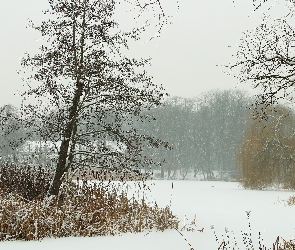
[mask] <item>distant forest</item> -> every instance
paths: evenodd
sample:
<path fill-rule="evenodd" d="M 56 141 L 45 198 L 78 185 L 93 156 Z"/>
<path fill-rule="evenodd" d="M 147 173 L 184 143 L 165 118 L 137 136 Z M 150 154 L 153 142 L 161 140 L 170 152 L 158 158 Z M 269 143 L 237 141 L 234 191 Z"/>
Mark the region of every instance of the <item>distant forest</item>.
<path fill-rule="evenodd" d="M 249 108 L 252 102 L 245 92 L 237 90 L 212 90 L 198 97 L 192 98 L 173 97 L 167 100 L 163 106 L 151 110 L 150 113 L 156 118 L 155 122 L 146 123 L 138 125 L 139 129 L 145 130 L 156 133 L 156 136 L 170 143 L 172 150 L 167 150 L 163 148 L 147 150 L 147 154 L 151 154 L 154 158 L 158 158 L 162 163 L 161 177 L 167 176 L 169 178 L 173 178 L 178 173 L 182 179 L 186 178 L 188 173 L 193 172 L 195 178 L 198 173 L 202 174 L 204 179 L 213 179 L 218 177 L 214 175 L 213 171 L 219 171 L 219 178 L 236 178 L 239 173 L 236 160 L 243 140 L 247 125 L 246 121 L 250 117 L 250 112 Z"/>
<path fill-rule="evenodd" d="M 238 90 L 212 90 L 198 97 L 192 98 L 175 97 L 167 98 L 163 105 L 156 107 L 152 107 L 144 112 L 145 119 L 134 121 L 135 128 L 142 136 L 151 134 L 160 140 L 168 142 L 169 148 L 162 146 L 153 149 L 147 145 L 139 145 L 146 156 L 159 162 L 158 167 L 153 166 L 151 170 L 146 166 L 140 170 L 145 172 L 156 171 L 156 178 L 181 179 L 193 179 L 198 176 L 205 180 L 242 180 L 245 186 L 258 188 L 274 183 L 284 183 L 288 186 L 295 185 L 294 163 L 293 156 L 295 142 L 293 138 L 295 125 L 294 113 L 287 108 L 280 105 L 267 108 L 268 118 L 264 119 L 256 118 L 252 108 L 255 100 L 245 92 Z M 24 157 L 21 156 L 21 147 L 27 142 L 22 138 L 27 138 L 27 141 L 36 141 L 41 140 L 39 135 L 29 133 L 28 129 L 21 128 L 15 129 L 19 122 L 16 118 L 9 118 L 2 127 L 1 134 L 1 157 L 2 161 L 24 162 Z M 44 155 L 40 146 L 38 155 L 36 149 L 32 149 L 35 158 L 40 158 L 36 163 L 48 165 L 54 158 Z M 2 108 L 2 112 L 17 114 L 18 110 L 10 104 Z M 128 131 L 128 124 L 123 122 L 120 126 Z M 102 138 L 106 142 L 109 138 Z M 9 127 L 15 127 L 11 131 Z"/>

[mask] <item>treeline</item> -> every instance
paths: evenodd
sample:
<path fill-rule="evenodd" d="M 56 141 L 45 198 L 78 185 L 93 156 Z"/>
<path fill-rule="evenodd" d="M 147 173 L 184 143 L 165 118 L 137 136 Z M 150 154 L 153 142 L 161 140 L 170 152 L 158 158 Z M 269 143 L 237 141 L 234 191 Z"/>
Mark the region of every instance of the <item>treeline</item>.
<path fill-rule="evenodd" d="M 167 99 L 163 106 L 152 107 L 143 114 L 151 119 L 141 119 L 145 122 L 135 121 L 135 126 L 140 134 L 152 135 L 169 143 L 171 149 L 167 150 L 165 147 L 151 148 L 146 145 L 141 145 L 146 155 L 156 161 L 161 162 L 162 178 L 165 171 L 169 178 L 174 178 L 178 171 L 184 180 L 189 172 L 193 172 L 195 177 L 198 173 L 202 173 L 204 179 L 210 179 L 214 178 L 213 171 L 218 171 L 222 179 L 224 173 L 236 176 L 238 172 L 236 165 L 236 159 L 243 137 L 246 125 L 245 121 L 249 112 L 248 108 L 250 101 L 245 92 L 234 90 L 223 91 L 215 90 L 206 93 L 199 97 L 193 98 L 188 98 L 174 97 Z M 0 133 L 1 143 L 0 152 L 2 159 L 17 162 L 19 159 L 19 148 L 28 140 L 41 140 L 44 136 L 31 133 L 30 128 L 24 128 L 19 111 L 11 105 L 5 105 L 1 110 L 1 129 Z M 40 131 L 51 131 L 53 126 L 58 126 L 49 121 L 60 119 L 53 119 L 55 113 L 50 113 L 50 117 L 44 121 L 40 120 L 40 125 L 44 128 Z M 104 119 L 110 120 L 108 123 L 116 122 L 109 113 L 102 110 Z M 125 131 L 134 128 L 128 128 L 129 124 L 116 124 Z M 52 132 L 50 134 L 56 142 L 59 136 Z M 84 126 L 80 126 L 80 133 Z M 106 137 L 101 140 L 110 140 Z M 50 138 L 44 138 L 50 142 Z M 134 143 L 142 143 L 142 141 L 138 142 L 134 141 Z M 87 125 L 89 121 L 84 123 Z"/>
<path fill-rule="evenodd" d="M 208 180 L 219 179 L 224 180 L 228 179 L 240 181 L 244 187 L 258 189 L 272 187 L 277 187 L 287 189 L 295 189 L 295 114 L 293 110 L 283 105 L 253 106 L 255 100 L 242 91 L 234 90 L 228 90 L 224 91 L 214 90 L 195 98 L 188 98 L 174 97 L 166 100 L 165 105 L 149 111 L 156 120 L 153 122 L 141 124 L 137 127 L 143 131 L 156 134 L 160 139 L 170 142 L 171 150 L 162 148 L 146 150 L 146 154 L 161 161 L 161 171 L 159 178 L 192 178 L 201 173 L 203 179 Z"/>
<path fill-rule="evenodd" d="M 167 100 L 163 106 L 152 109 L 148 112 L 155 118 L 154 122 L 139 123 L 138 128 L 149 133 L 153 133 L 164 141 L 168 141 L 172 149 L 168 150 L 163 148 L 155 149 L 147 149 L 146 154 L 161 161 L 161 177 L 174 178 L 178 172 L 183 180 L 188 174 L 193 172 L 195 178 L 200 172 L 204 179 L 224 178 L 236 178 L 239 173 L 236 162 L 236 159 L 243 139 L 247 124 L 245 123 L 246 119 L 249 115 L 249 109 L 251 100 L 245 92 L 237 90 L 225 90 L 227 91 L 214 90 L 195 98 L 188 98 L 174 97 Z"/>
<path fill-rule="evenodd" d="M 256 112 L 252 110 L 254 100 L 241 90 L 214 90 L 194 98 L 188 98 L 174 97 L 167 99 L 163 105 L 156 107 L 152 107 L 144 112 L 143 119 L 134 121 L 133 127 L 126 123 L 116 124 L 127 132 L 131 129 L 135 129 L 140 135 L 153 135 L 161 141 L 169 142 L 170 150 L 162 146 L 154 148 L 149 147 L 148 144 L 143 144 L 138 147 L 144 149 L 144 155 L 161 164 L 152 167 L 151 171 L 160 170 L 157 177 L 164 178 L 201 178 L 206 180 L 221 179 L 240 180 L 246 188 L 263 188 L 275 185 L 285 188 L 295 188 L 295 115 L 293 111 L 281 105 L 262 107 L 256 107 Z M 30 128 L 24 128 L 17 109 L 9 104 L 1 108 L 1 128 L 0 135 L 1 143 L 0 152 L 2 160 L 18 162 L 19 158 L 20 148 L 27 140 L 36 141 L 41 140 L 41 136 L 31 133 Z M 109 123 L 117 122 L 116 118 L 101 110 Z M 258 110 L 263 110 L 264 114 L 263 119 L 256 115 Z M 40 126 L 47 126 L 50 130 L 50 125 L 40 122 Z M 105 142 L 112 139 L 105 137 L 100 139 Z M 134 144 L 144 142 L 134 140 Z M 151 170 L 147 167 L 141 170 L 147 171 Z M 128 151 L 128 144 L 123 147 Z M 81 132 L 84 127 L 80 127 Z"/>

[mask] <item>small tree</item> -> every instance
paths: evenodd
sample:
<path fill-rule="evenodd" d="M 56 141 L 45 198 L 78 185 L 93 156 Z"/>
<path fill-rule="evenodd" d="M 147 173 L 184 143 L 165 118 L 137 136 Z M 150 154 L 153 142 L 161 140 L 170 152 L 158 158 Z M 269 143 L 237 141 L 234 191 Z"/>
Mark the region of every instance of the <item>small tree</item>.
<path fill-rule="evenodd" d="M 53 15 L 53 19 L 43 22 L 39 27 L 32 24 L 33 28 L 39 31 L 46 41 L 40 48 L 41 52 L 33 56 L 27 55 L 22 61 L 22 65 L 28 72 L 29 68 L 33 73 L 28 79 L 42 84 L 30 88 L 23 96 L 28 97 L 33 97 L 39 100 L 38 105 L 24 105 L 23 110 L 27 121 L 33 121 L 41 137 L 53 141 L 61 140 L 61 144 L 58 150 L 58 160 L 54 177 L 48 195 L 57 195 L 61 184 L 63 175 L 71 168 L 76 168 L 80 166 L 92 166 L 99 163 L 101 167 L 113 167 L 119 170 L 136 167 L 140 164 L 152 164 L 152 160 L 141 157 L 141 141 L 146 141 L 152 146 L 157 146 L 162 142 L 149 135 L 140 134 L 132 126 L 135 117 L 142 119 L 141 111 L 161 104 L 163 96 L 162 88 L 155 85 L 145 71 L 140 69 L 150 62 L 145 59 L 136 60 L 126 57 L 122 52 L 122 48 L 128 48 L 128 40 L 133 39 L 139 39 L 141 33 L 146 27 L 137 28 L 129 32 L 118 31 L 119 26 L 113 19 L 114 11 L 117 6 L 115 1 L 75 0 L 49 0 L 50 9 L 45 12 Z M 137 0 L 135 6 L 142 12 L 152 7 L 159 18 L 159 31 L 167 20 L 160 2 L 160 0 L 142 3 Z M 110 150 L 99 143 L 107 140 L 124 144 L 127 148 L 124 154 Z M 41 123 L 46 125 L 41 127 L 36 125 Z M 123 122 L 129 126 L 122 126 Z M 83 158 L 77 157 L 83 154 Z M 77 146 L 82 145 L 83 149 Z"/>

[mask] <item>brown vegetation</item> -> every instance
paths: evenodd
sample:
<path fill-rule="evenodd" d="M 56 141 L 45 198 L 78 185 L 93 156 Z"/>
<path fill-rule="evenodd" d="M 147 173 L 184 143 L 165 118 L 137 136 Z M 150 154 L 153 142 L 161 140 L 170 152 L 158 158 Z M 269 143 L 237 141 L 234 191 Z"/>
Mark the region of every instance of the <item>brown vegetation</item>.
<path fill-rule="evenodd" d="M 295 163 L 294 161 L 295 143 L 293 127 L 294 123 L 294 115 L 285 108 L 280 106 L 266 108 L 268 116 L 267 120 L 249 118 L 248 123 L 249 128 L 245 136 L 238 158 L 238 164 L 240 165 L 242 174 L 242 182 L 245 188 L 264 188 L 276 184 L 283 188 L 295 189 Z"/>
<path fill-rule="evenodd" d="M 7 163 L 0 166 L 0 188 L 1 192 L 3 192 L 7 194 L 12 192 L 17 194 L 27 200 L 35 200 L 44 199 L 45 196 L 49 188 L 50 180 L 52 177 L 52 173 L 47 169 L 41 167 L 37 167 L 30 165 L 19 165 L 12 163 Z"/>
<path fill-rule="evenodd" d="M 295 248 L 295 241 L 293 240 L 287 241 L 281 237 L 278 236 L 274 244 L 273 245 L 273 250 L 294 250 Z"/>
<path fill-rule="evenodd" d="M 44 193 L 49 187 L 48 182 L 43 182 L 36 188 L 38 180 L 35 176 L 40 176 L 44 171 L 40 168 L 26 178 L 30 181 L 20 177 L 21 174 L 15 175 L 15 180 L 11 174 L 9 177 L 0 188 L 0 240 L 38 240 L 47 237 L 88 236 L 107 235 L 113 235 L 126 232 L 140 232 L 153 229 L 162 231 L 169 228 L 178 228 L 178 220 L 172 213 L 169 206 L 160 209 L 156 203 L 148 204 L 144 198 L 138 199 L 133 198 L 129 199 L 123 183 L 118 186 L 109 182 L 96 182 L 91 185 L 83 178 L 83 185 L 78 185 L 70 179 L 63 182 L 59 195 L 47 197 Z M 13 165 L 7 165 L 1 168 L 0 175 L 2 179 L 2 173 L 17 172 L 20 168 Z M 33 183 L 33 185 L 27 185 L 28 192 L 24 193 L 20 187 L 24 187 L 26 183 Z M 27 195 L 31 193 L 35 195 Z M 38 190 L 41 192 L 34 192 Z"/>

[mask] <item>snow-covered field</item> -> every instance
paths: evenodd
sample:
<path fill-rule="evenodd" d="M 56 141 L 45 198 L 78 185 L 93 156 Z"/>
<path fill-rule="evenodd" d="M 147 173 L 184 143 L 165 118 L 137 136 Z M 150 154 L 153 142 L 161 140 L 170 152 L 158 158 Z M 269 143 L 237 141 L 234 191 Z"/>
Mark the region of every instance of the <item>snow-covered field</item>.
<path fill-rule="evenodd" d="M 242 240 L 241 232 L 249 231 L 247 217 L 245 211 L 251 211 L 250 218 L 252 233 L 255 249 L 258 249 L 258 232 L 260 231 L 264 240 L 265 245 L 269 248 L 276 238 L 279 235 L 288 240 L 295 238 L 295 207 L 289 207 L 279 200 L 287 199 L 295 193 L 290 191 L 267 191 L 245 190 L 238 183 L 230 182 L 186 181 L 173 181 L 173 190 L 172 187 L 172 181 L 152 181 L 150 200 L 156 200 L 159 206 L 164 206 L 169 205 L 172 193 L 172 210 L 181 220 L 180 227 L 183 227 L 185 215 L 191 222 L 196 214 L 196 229 L 200 229 L 205 228 L 203 232 L 193 231 L 195 232 L 180 231 L 195 250 L 199 249 L 206 250 L 217 249 L 218 245 L 211 227 L 213 225 L 221 243 L 223 234 L 224 236 L 226 227 L 230 238 L 236 237 L 240 250 L 245 249 Z M 17 249 L 28 250 L 47 250 L 45 249 L 56 250 L 66 249 L 75 250 L 109 249 L 128 250 L 154 250 L 158 249 L 163 250 L 189 250 L 190 247 L 180 234 L 175 230 L 168 230 L 164 232 L 157 232 L 133 234 L 124 234 L 120 236 L 114 236 L 86 238 L 76 238 L 46 239 L 39 242 L 0 242 L 0 250 L 13 250 Z"/>

